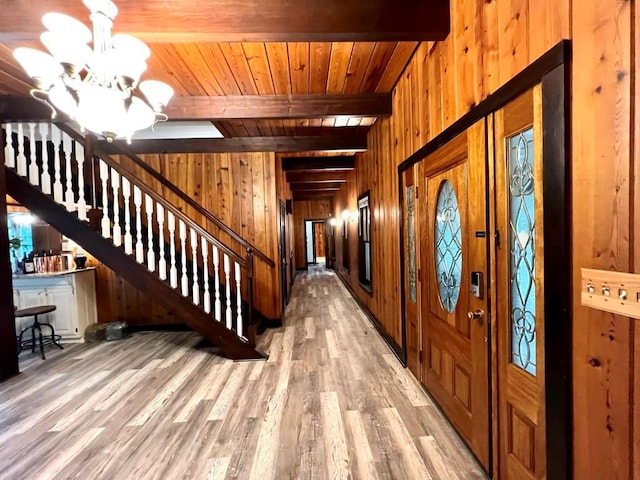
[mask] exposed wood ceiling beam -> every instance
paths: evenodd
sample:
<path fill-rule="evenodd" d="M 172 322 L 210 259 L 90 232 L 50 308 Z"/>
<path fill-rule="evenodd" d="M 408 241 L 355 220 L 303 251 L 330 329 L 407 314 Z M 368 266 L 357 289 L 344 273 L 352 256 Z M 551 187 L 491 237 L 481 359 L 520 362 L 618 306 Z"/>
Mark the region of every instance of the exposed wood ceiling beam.
<path fill-rule="evenodd" d="M 290 183 L 292 188 L 295 183 L 315 182 L 318 183 L 343 183 L 347 181 L 348 172 L 320 172 L 316 173 L 312 172 L 307 173 L 291 172 L 292 171 L 286 173 L 286 180 Z"/>
<path fill-rule="evenodd" d="M 298 171 L 316 171 L 331 170 L 335 171 L 354 170 L 355 156 L 335 156 L 333 157 L 286 157 L 282 158 L 282 167 L 285 172 Z"/>
<path fill-rule="evenodd" d="M 333 193 L 329 194 L 323 192 L 321 193 L 299 192 L 292 192 L 292 197 L 294 201 L 304 201 L 327 200 L 333 200 L 334 195 Z"/>
<path fill-rule="evenodd" d="M 129 33 L 149 42 L 296 41 L 430 41 L 443 40 L 450 31 L 449 0 L 307 0 L 303 2 L 292 2 L 288 0 L 246 0 L 239 2 L 228 0 L 193 1 L 169 0 L 158 1 L 138 0 L 118 2 L 119 13 L 114 26 L 118 33 Z M 37 40 L 43 29 L 40 19 L 45 12 L 56 11 L 74 16 L 85 23 L 89 22 L 89 12 L 81 1 L 63 2 L 56 0 L 16 0 L 9 2 L 4 3 L 11 13 L 0 16 L 0 43 Z"/>
<path fill-rule="evenodd" d="M 99 141 L 98 145 L 105 153 L 112 154 L 121 153 L 120 146 L 124 146 L 130 151 L 136 154 L 155 153 L 222 153 L 245 152 L 285 152 L 346 150 L 353 151 L 364 151 L 367 147 L 366 135 L 359 134 L 351 137 L 343 136 L 330 137 L 326 136 L 306 137 L 246 137 L 203 139 L 143 140 L 134 140 L 130 146 L 121 141 L 110 143 L 106 141 Z"/>
<path fill-rule="evenodd" d="M 280 96 L 268 95 L 252 95 L 197 97 L 174 97 L 165 110 L 170 120 L 209 120 L 286 119 L 307 119 L 340 116 L 360 117 L 365 116 L 389 116 L 392 112 L 391 94 L 362 94 L 358 95 L 284 95 Z M 51 119 L 51 110 L 41 102 L 29 96 L 0 95 L 0 116 L 4 119 L 41 121 Z M 358 128 L 352 127 L 341 127 L 345 135 L 354 132 Z M 315 132 L 323 129 L 316 127 Z"/>
<path fill-rule="evenodd" d="M 224 96 L 182 96 L 173 98 L 164 111 L 171 120 L 230 120 L 253 119 L 278 119 L 297 118 L 306 119 L 339 116 L 371 116 L 382 117 L 392 115 L 392 101 L 391 94 L 328 95 L 313 95 L 246 95 Z"/>
<path fill-rule="evenodd" d="M 296 183 L 290 184 L 291 191 L 336 191 L 340 189 L 343 183 L 329 183 L 320 182 L 316 183 Z"/>

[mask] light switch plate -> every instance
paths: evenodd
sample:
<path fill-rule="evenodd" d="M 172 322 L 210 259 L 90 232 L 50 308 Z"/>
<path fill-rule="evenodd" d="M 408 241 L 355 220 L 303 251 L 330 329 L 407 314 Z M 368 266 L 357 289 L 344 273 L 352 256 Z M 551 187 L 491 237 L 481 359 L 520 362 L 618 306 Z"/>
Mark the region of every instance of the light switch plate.
<path fill-rule="evenodd" d="M 640 274 L 581 268 L 581 303 L 585 306 L 634 318 L 640 319 Z"/>

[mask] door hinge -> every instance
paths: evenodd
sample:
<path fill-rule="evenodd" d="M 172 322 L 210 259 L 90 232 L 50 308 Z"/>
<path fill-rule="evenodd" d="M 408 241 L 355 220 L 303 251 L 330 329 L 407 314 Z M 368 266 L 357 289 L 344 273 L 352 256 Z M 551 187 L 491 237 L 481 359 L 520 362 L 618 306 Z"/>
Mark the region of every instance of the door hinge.
<path fill-rule="evenodd" d="M 415 195 L 415 199 L 418 199 L 418 189 L 419 191 L 417 184 L 414 188 L 415 193 L 414 197 Z"/>
<path fill-rule="evenodd" d="M 501 240 L 500 234 L 499 230 L 496 230 L 495 235 L 495 240 L 496 248 L 500 248 Z"/>
<path fill-rule="evenodd" d="M 421 349 L 419 352 L 419 364 L 422 364 L 423 362 L 423 352 Z"/>
<path fill-rule="evenodd" d="M 421 269 L 418 269 L 417 273 L 418 281 L 419 282 L 421 282 L 422 281 L 421 276 Z"/>

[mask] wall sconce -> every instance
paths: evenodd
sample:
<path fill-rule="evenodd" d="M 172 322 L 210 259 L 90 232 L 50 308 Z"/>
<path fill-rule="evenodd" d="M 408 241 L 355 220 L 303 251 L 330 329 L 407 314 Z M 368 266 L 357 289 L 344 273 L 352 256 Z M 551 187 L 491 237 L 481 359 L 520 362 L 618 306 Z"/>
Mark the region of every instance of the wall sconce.
<path fill-rule="evenodd" d="M 331 217 L 329 220 L 329 223 L 331 227 L 335 227 L 338 223 L 338 222 L 335 217 Z"/>
<path fill-rule="evenodd" d="M 357 210 L 351 211 L 347 209 L 346 209 L 342 211 L 341 216 L 342 221 L 346 223 L 346 222 L 357 223 L 359 219 L 359 213 Z"/>

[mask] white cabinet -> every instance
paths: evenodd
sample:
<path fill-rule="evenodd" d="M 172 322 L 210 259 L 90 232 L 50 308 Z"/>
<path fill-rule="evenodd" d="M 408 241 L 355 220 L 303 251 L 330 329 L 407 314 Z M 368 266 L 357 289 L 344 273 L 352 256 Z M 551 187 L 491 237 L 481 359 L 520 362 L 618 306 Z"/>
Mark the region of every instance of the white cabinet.
<path fill-rule="evenodd" d="M 95 274 L 93 269 L 89 269 L 61 274 L 42 276 L 16 276 L 13 280 L 15 306 L 19 309 L 41 305 L 53 305 L 57 307 L 55 311 L 39 317 L 41 321 L 49 323 L 54 326 L 56 334 L 61 336 L 62 342 L 82 342 L 85 328 L 89 325 L 97 322 L 97 315 L 95 285 Z M 33 321 L 33 317 L 16 318 L 16 329 L 18 333 Z"/>

